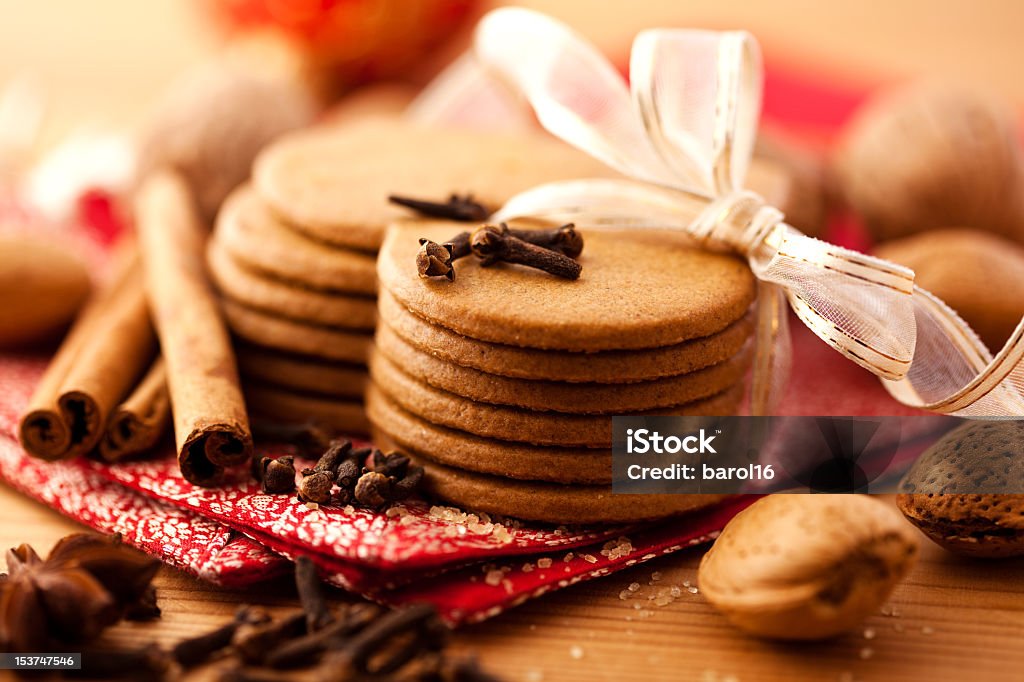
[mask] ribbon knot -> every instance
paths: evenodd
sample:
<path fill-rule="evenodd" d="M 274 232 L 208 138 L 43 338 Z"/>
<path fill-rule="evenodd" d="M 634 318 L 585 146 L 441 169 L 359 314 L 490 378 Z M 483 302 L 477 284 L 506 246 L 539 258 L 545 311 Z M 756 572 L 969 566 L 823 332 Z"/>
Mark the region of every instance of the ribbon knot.
<path fill-rule="evenodd" d="M 690 224 L 689 232 L 701 243 L 722 244 L 749 258 L 753 258 L 757 252 L 777 229 L 784 219 L 783 212 L 767 204 L 761 196 L 751 190 L 737 190 L 713 199 Z"/>
<path fill-rule="evenodd" d="M 634 40 L 630 64 L 630 86 L 600 53 L 565 26 L 535 11 L 504 7 L 485 15 L 475 31 L 476 74 L 465 70 L 467 62 L 460 62 L 447 88 L 433 88 L 450 94 L 466 83 L 479 81 L 479 65 L 525 98 L 546 130 L 620 172 L 625 177 L 549 183 L 514 196 L 493 218 L 499 220 L 528 217 L 570 221 L 593 227 L 676 229 L 688 233 L 701 243 L 731 249 L 745 256 L 759 281 L 758 347 L 753 376 L 752 411 L 766 413 L 777 395 L 788 359 L 787 306 L 813 332 L 846 357 L 879 376 L 892 395 L 908 405 L 961 416 L 1019 416 L 1024 414 L 1024 319 L 1004 348 L 994 357 L 973 332 L 946 304 L 914 284 L 912 270 L 805 236 L 784 222 L 782 213 L 743 186 L 756 139 L 763 77 L 758 43 L 746 32 L 717 32 L 680 29 L 644 31 Z"/>

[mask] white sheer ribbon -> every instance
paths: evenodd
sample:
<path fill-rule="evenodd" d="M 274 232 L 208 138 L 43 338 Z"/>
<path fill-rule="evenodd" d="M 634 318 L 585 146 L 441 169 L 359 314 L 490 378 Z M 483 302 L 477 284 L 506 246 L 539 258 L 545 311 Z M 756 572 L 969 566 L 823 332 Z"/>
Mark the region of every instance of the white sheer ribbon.
<path fill-rule="evenodd" d="M 768 410 L 788 359 L 787 302 L 802 322 L 839 352 L 880 377 L 891 394 L 908 405 L 961 416 L 1024 416 L 1024 320 L 995 359 L 965 322 L 932 294 L 914 285 L 912 270 L 805 236 L 782 221 L 782 214 L 742 186 L 754 147 L 760 109 L 762 74 L 758 45 L 749 33 L 688 30 L 654 30 L 641 33 L 634 41 L 630 65 L 630 86 L 600 53 L 565 26 L 541 14 L 524 9 L 506 8 L 488 13 L 477 27 L 473 49 L 481 65 L 527 99 L 545 129 L 624 174 L 624 179 L 579 180 L 542 185 L 512 198 L 494 219 L 525 217 L 571 220 L 586 226 L 683 230 L 710 248 L 728 248 L 746 257 L 761 286 L 758 316 L 759 351 L 754 373 L 752 409 L 756 414 Z"/>

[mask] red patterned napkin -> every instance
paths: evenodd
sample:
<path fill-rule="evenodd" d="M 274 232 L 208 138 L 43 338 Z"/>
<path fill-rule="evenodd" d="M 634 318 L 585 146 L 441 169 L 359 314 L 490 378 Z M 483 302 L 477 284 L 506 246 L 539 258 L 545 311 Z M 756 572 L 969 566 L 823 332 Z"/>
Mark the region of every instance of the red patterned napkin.
<path fill-rule="evenodd" d="M 114 465 L 86 459 L 51 464 L 28 457 L 13 440 L 17 418 L 46 362 L 38 357 L 0 356 L 0 476 L 15 488 L 98 530 L 122 533 L 129 542 L 179 568 L 222 585 L 241 588 L 291 570 L 286 558 L 311 555 L 328 581 L 385 603 L 433 602 L 451 623 L 484 619 L 533 597 L 710 540 L 734 514 L 757 499 L 749 495 L 707 512 L 647 526 L 572 530 L 525 524 L 502 524 L 497 520 L 466 515 L 414 501 L 387 514 L 335 507 L 306 508 L 289 496 L 262 495 L 254 482 L 241 472 L 222 489 L 195 488 L 180 476 L 170 447 L 152 459 Z M 811 385 L 796 381 L 786 401 L 786 413 L 888 414 L 895 404 L 873 377 L 855 367 L 796 326 L 794 357 L 823 369 Z M 267 455 L 280 454 L 282 449 L 263 448 Z"/>
<path fill-rule="evenodd" d="M 123 533 L 126 541 L 176 567 L 222 585 L 242 587 L 281 575 L 291 569 L 284 557 L 311 556 L 327 581 L 385 603 L 433 602 L 450 623 L 481 620 L 532 597 L 712 539 L 728 519 L 755 498 L 742 498 L 703 514 L 644 527 L 610 527 L 573 529 L 505 522 L 415 500 L 384 513 L 346 507 L 307 508 L 290 495 L 265 495 L 244 471 L 216 489 L 199 488 L 182 479 L 170 446 L 150 459 L 113 465 L 85 458 L 52 464 L 31 458 L 15 442 L 17 419 L 46 364 L 44 358 L 0 355 L 0 477 L 20 491 L 97 530 Z M 261 448 L 266 455 L 282 454 L 280 450 Z"/>

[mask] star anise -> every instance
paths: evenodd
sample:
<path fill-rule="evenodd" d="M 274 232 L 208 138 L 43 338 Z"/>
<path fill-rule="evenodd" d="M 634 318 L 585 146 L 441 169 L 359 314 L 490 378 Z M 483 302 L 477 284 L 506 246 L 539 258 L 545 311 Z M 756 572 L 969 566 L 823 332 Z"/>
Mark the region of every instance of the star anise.
<path fill-rule="evenodd" d="M 119 536 L 107 537 L 91 534 L 71 534 L 59 541 L 44 562 L 30 545 L 24 544 L 7 552 L 8 577 L 0 582 L 0 651 L 45 651 L 61 645 L 85 642 L 96 637 L 103 629 L 116 622 L 148 595 L 150 583 L 159 566 L 158 561 L 122 544 Z"/>

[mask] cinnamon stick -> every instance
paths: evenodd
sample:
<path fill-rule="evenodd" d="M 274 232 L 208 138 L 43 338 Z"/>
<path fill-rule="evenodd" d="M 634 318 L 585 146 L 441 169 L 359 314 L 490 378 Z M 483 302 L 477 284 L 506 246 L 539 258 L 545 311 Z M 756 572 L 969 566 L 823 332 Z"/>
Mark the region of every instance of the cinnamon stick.
<path fill-rule="evenodd" d="M 165 366 L 162 358 L 158 357 L 142 380 L 109 417 L 104 435 L 99 444 L 99 453 L 107 462 L 114 462 L 145 451 L 154 446 L 169 424 L 171 413 Z"/>
<path fill-rule="evenodd" d="M 155 354 L 156 344 L 142 287 L 142 275 L 137 256 L 133 253 L 123 258 L 114 279 L 95 295 L 75 323 L 45 372 L 19 424 L 19 440 L 27 452 L 34 456 L 49 460 L 67 459 L 91 451 L 103 435 L 108 416 L 135 384 Z"/>
<path fill-rule="evenodd" d="M 214 486 L 222 479 L 225 468 L 249 462 L 252 448 L 251 434 L 229 335 L 205 269 L 205 233 L 186 182 L 178 175 L 168 170 L 151 174 L 143 183 L 136 197 L 136 216 L 145 275 L 145 287 L 166 367 L 180 470 L 186 479 L 198 485 Z"/>

